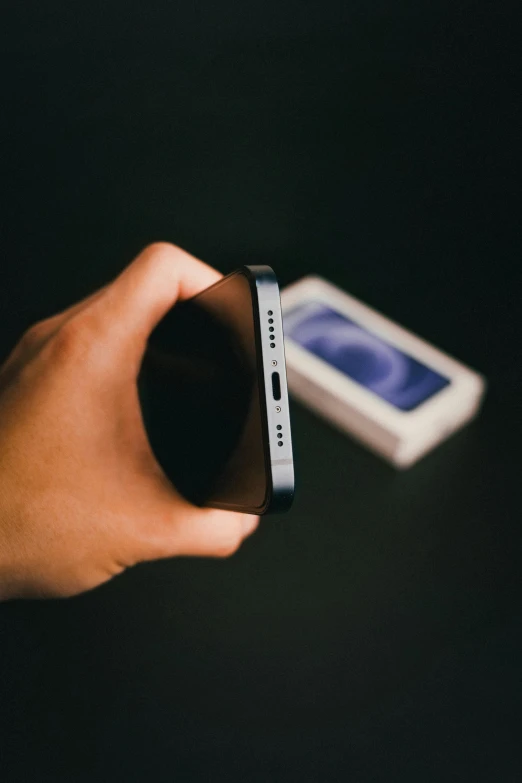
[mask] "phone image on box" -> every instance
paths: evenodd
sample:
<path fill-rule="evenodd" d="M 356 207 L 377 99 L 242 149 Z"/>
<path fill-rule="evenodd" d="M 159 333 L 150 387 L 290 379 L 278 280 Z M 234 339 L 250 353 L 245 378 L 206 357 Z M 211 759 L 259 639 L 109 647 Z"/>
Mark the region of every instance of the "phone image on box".
<path fill-rule="evenodd" d="M 450 379 L 369 330 L 346 315 L 320 301 L 309 301 L 294 308 L 286 317 L 286 327 L 289 338 L 398 409 L 404 411 L 411 411 L 449 385 Z"/>
<path fill-rule="evenodd" d="M 294 475 L 281 310 L 277 278 L 269 266 L 244 266 L 187 301 L 176 304 L 150 336 L 140 376 L 140 390 L 144 420 L 151 445 L 159 464 L 175 487 L 188 499 L 197 504 L 255 514 L 286 511 L 292 503 L 294 491 Z"/>
<path fill-rule="evenodd" d="M 478 411 L 485 392 L 485 379 L 481 375 L 320 277 L 309 276 L 287 287 L 282 294 L 290 391 L 301 401 L 399 468 L 409 467 L 433 448 L 472 419 Z"/>

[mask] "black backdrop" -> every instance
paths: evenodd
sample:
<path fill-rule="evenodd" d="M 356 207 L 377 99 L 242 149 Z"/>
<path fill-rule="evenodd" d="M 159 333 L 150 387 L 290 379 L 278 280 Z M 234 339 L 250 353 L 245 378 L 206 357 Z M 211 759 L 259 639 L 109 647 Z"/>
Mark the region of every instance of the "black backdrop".
<path fill-rule="evenodd" d="M 4 781 L 75 781 L 519 781 L 522 773 L 519 745 L 522 653 L 520 472 L 520 256 L 517 75 L 518 19 L 508 6 L 472 2 L 292 2 L 258 1 L 35 3 L 2 3 L 1 46 L 0 352 L 4 355 L 25 325 L 81 297 L 115 275 L 145 243 L 157 239 L 173 240 L 226 272 L 245 262 L 273 264 L 283 284 L 317 271 L 488 375 L 490 390 L 482 418 L 410 471 L 398 474 L 299 407 L 293 411 L 299 490 L 294 510 L 285 517 L 268 519 L 234 559 L 222 562 L 180 560 L 140 566 L 91 594 L 64 602 L 14 602 L 0 607 L 0 779 Z"/>

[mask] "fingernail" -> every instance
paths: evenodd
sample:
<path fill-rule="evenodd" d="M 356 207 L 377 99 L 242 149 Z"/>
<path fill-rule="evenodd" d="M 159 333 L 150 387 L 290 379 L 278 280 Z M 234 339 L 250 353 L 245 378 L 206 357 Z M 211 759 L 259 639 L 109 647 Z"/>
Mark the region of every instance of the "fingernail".
<path fill-rule="evenodd" d="M 250 534 L 255 530 L 258 525 L 259 521 L 259 517 L 250 515 L 244 515 L 242 522 L 242 528 L 244 537 Z"/>

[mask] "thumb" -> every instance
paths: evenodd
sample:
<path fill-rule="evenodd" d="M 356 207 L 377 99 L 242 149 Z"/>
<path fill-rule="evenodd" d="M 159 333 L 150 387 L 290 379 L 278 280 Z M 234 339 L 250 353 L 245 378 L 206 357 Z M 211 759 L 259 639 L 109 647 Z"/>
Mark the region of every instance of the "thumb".
<path fill-rule="evenodd" d="M 215 509 L 203 509 L 184 503 L 182 507 L 175 508 L 173 519 L 164 518 L 159 530 L 157 527 L 149 543 L 149 547 L 144 559 L 149 560 L 175 556 L 196 556 L 227 557 L 237 551 L 244 539 L 254 532 L 258 525 L 260 519 L 256 516 Z"/>

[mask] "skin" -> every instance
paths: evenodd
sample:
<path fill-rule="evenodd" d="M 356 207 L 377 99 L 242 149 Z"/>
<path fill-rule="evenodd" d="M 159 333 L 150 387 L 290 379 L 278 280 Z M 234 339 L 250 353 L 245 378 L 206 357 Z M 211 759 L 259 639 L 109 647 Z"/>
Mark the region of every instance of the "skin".
<path fill-rule="evenodd" d="M 34 325 L 22 338 L 0 370 L 0 599 L 19 597 L 68 597 L 93 588 L 139 562 L 181 555 L 225 557 L 233 554 L 258 524 L 258 517 L 192 506 L 170 484 L 153 456 L 142 422 L 136 381 L 149 333 L 176 301 L 191 297 L 220 278 L 221 274 L 173 245 L 158 242 L 146 248 L 110 285 L 64 312 Z"/>

